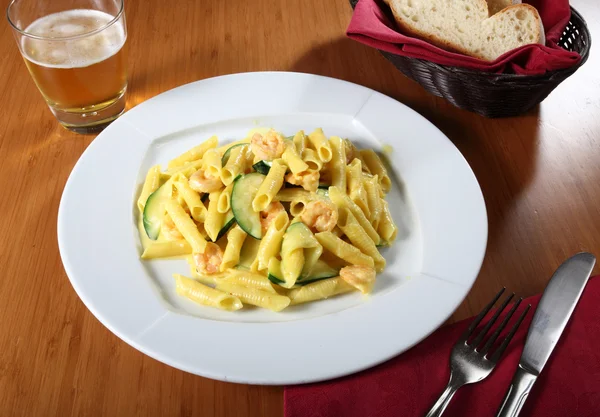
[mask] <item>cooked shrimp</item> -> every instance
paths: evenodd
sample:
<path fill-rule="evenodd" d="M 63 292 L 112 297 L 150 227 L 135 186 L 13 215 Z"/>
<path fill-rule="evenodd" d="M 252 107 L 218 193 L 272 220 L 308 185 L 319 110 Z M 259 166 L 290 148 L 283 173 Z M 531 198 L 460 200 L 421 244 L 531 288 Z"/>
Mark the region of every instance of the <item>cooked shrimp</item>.
<path fill-rule="evenodd" d="M 209 193 L 218 190 L 224 186 L 219 176 L 213 176 L 209 174 L 204 169 L 200 169 L 190 176 L 189 184 L 192 189 L 198 192 L 205 193 Z"/>
<path fill-rule="evenodd" d="M 168 214 L 165 214 L 161 226 L 161 235 L 165 237 L 166 239 L 171 241 L 175 240 L 179 240 L 183 239 L 183 235 L 180 233 L 172 219 Z"/>
<path fill-rule="evenodd" d="M 276 201 L 272 201 L 266 209 L 260 212 L 262 233 L 264 234 L 268 228 L 271 223 L 280 212 L 285 210 L 284 206 L 280 202 Z"/>
<path fill-rule="evenodd" d="M 220 266 L 222 262 L 223 258 L 223 253 L 221 249 L 216 243 L 208 242 L 205 249 L 203 253 L 197 253 L 193 254 L 193 258 L 196 266 L 196 271 L 201 274 L 214 274 L 220 272 Z"/>
<path fill-rule="evenodd" d="M 359 290 L 363 293 L 370 293 L 374 284 L 376 277 L 376 272 L 373 267 L 365 266 L 353 265 L 351 266 L 346 266 L 340 270 L 340 277 L 346 282 Z"/>
<path fill-rule="evenodd" d="M 307 204 L 300 215 L 300 218 L 304 224 L 308 226 L 313 232 L 319 232 L 332 231 L 337 224 L 338 216 L 337 208 L 331 204 L 321 200 L 313 201 Z"/>
<path fill-rule="evenodd" d="M 265 135 L 258 133 L 254 134 L 251 139 L 251 150 L 257 158 L 270 161 L 280 157 L 285 150 L 285 144 L 282 135 L 271 128 Z"/>
<path fill-rule="evenodd" d="M 303 171 L 296 174 L 289 172 L 285 177 L 285 181 L 291 184 L 295 185 L 299 185 L 303 187 L 306 191 L 316 192 L 319 182 L 319 171 Z"/>

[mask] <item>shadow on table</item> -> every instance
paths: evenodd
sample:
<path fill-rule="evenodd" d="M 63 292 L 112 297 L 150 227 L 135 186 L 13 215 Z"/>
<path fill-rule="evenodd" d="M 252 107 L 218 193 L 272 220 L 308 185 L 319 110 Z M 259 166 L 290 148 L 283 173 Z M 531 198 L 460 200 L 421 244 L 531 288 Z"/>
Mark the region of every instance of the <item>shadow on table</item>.
<path fill-rule="evenodd" d="M 538 108 L 520 118 L 490 119 L 456 108 L 444 100 L 428 93 L 415 82 L 406 77 L 374 49 L 365 46 L 347 38 L 340 38 L 328 43 L 319 45 L 301 57 L 288 70 L 313 73 L 343 79 L 372 88 L 396 99 L 414 109 L 442 130 L 458 148 L 468 161 L 480 184 L 487 205 L 489 228 L 488 251 L 493 250 L 508 211 L 513 203 L 529 184 L 535 171 L 538 142 Z"/>

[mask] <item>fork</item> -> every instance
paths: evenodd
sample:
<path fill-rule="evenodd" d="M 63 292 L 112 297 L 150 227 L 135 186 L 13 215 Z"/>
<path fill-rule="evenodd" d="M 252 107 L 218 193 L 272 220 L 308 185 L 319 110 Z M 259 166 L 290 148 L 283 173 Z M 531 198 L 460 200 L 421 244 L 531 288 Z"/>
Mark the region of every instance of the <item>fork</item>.
<path fill-rule="evenodd" d="M 468 328 L 461 336 L 453 348 L 450 357 L 450 380 L 445 390 L 427 414 L 426 417 L 440 417 L 444 411 L 457 390 L 464 385 L 479 382 L 488 376 L 493 370 L 532 305 L 528 305 L 499 346 L 493 350 L 491 349 L 497 339 L 522 301 L 522 297 L 516 301 L 501 323 L 488 339 L 483 347 L 479 348 L 487 334 L 498 318 L 513 298 L 515 294 L 508 296 L 501 306 L 494 314 L 479 333 L 469 342 L 479 324 L 505 291 L 504 287 L 485 308 L 481 311 Z"/>

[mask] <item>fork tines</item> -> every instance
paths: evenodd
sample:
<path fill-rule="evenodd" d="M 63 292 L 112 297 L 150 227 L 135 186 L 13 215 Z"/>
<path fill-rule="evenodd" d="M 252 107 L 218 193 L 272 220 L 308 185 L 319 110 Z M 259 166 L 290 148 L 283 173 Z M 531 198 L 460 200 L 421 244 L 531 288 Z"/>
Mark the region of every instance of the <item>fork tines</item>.
<path fill-rule="evenodd" d="M 496 349 L 488 356 L 491 348 L 502 332 L 505 328 L 522 301 L 520 297 L 513 305 L 500 324 L 495 330 L 480 350 L 479 347 L 489 331 L 513 298 L 515 294 L 509 295 L 502 304 L 484 326 L 478 333 L 473 340 L 469 342 L 469 338 L 473 336 L 477 327 L 499 299 L 505 291 L 504 287 L 485 308 L 481 311 L 461 337 L 465 344 L 473 348 L 478 352 L 484 354 L 486 359 L 497 362 L 503 353 L 530 309 L 531 305 L 528 305 L 521 314 L 504 339 Z"/>

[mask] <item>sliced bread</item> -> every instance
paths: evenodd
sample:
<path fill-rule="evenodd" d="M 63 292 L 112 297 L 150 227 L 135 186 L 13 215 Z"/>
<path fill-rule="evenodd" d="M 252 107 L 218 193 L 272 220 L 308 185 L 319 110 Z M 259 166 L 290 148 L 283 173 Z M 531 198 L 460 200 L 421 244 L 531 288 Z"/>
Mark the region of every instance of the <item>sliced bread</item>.
<path fill-rule="evenodd" d="M 403 31 L 432 43 L 444 49 L 461 53 L 488 61 L 492 61 L 509 51 L 527 44 L 538 43 L 545 43 L 543 28 L 539 14 L 535 8 L 526 4 L 511 5 L 490 17 L 486 0 L 384 0 L 390 7 L 396 21 Z"/>
<path fill-rule="evenodd" d="M 488 5 L 489 13 L 490 17 L 491 16 L 495 14 L 501 10 L 511 5 L 518 4 L 522 4 L 521 0 L 486 0 Z"/>

